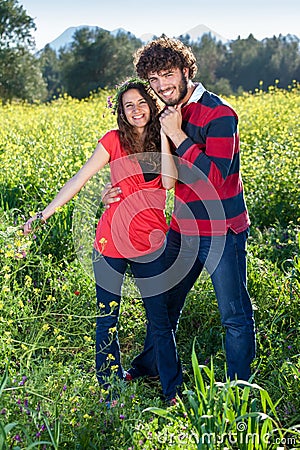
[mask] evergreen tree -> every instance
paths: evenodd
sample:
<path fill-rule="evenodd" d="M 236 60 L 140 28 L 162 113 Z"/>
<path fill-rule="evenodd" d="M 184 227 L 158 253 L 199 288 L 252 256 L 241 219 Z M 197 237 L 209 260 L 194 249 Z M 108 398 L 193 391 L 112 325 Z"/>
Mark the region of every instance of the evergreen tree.
<path fill-rule="evenodd" d="M 226 46 L 221 41 L 217 41 L 210 33 L 205 33 L 197 43 L 191 44 L 191 47 L 196 57 L 198 70 L 197 77 L 205 86 L 209 90 L 215 91 L 216 93 L 231 94 L 230 83 L 223 77 L 219 77 L 218 72 L 226 57 Z"/>
<path fill-rule="evenodd" d="M 48 43 L 39 54 L 39 59 L 41 67 L 43 78 L 47 85 L 47 100 L 50 100 L 60 95 L 63 91 L 61 76 L 60 62 L 55 50 L 52 49 Z"/>
<path fill-rule="evenodd" d="M 115 87 L 123 78 L 133 75 L 134 71 L 133 64 L 133 51 L 142 45 L 141 41 L 135 38 L 129 33 L 120 32 L 115 37 L 109 32 L 103 29 L 91 30 L 84 28 L 77 31 L 74 36 L 74 39 L 69 48 L 62 50 L 60 54 L 60 58 L 63 82 L 66 90 L 70 95 L 79 98 L 83 98 L 88 97 L 90 93 L 99 89 Z"/>
<path fill-rule="evenodd" d="M 46 95 L 45 84 L 42 78 L 38 60 L 34 56 L 32 52 L 34 45 L 34 40 L 31 33 L 35 30 L 35 25 L 33 19 L 27 15 L 22 6 L 15 0 L 0 0 L 0 98 L 3 103 L 16 99 L 20 99 L 32 101 L 37 100 L 42 100 Z"/>
<path fill-rule="evenodd" d="M 263 41 L 263 53 L 264 69 L 262 75 L 262 81 L 266 90 L 270 85 L 274 86 L 275 80 L 279 80 L 279 87 L 287 88 L 292 82 L 294 80 L 300 81 L 300 54 L 299 50 L 300 46 L 300 41 L 297 37 L 289 35 L 285 37 L 281 35 L 278 37 L 268 38 Z"/>

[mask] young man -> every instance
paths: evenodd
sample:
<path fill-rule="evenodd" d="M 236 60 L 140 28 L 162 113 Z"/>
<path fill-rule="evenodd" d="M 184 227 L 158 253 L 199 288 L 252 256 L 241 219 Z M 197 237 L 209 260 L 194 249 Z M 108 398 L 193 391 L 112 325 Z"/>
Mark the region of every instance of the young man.
<path fill-rule="evenodd" d="M 193 82 L 197 70 L 195 57 L 190 49 L 178 40 L 163 36 L 150 42 L 136 52 L 134 63 L 138 76 L 149 81 L 151 88 L 166 105 L 160 119 L 162 129 L 173 145 L 178 167 L 178 180 L 175 187 L 175 204 L 167 239 L 166 254 L 169 265 L 166 275 L 169 281 L 169 317 L 175 331 L 186 296 L 204 267 L 210 275 L 216 295 L 222 323 L 226 331 L 225 345 L 227 365 L 227 375 L 232 379 L 248 380 L 250 376 L 250 366 L 255 354 L 255 334 L 253 312 L 246 281 L 246 241 L 248 236 L 250 223 L 244 199 L 243 188 L 240 172 L 238 117 L 234 110 L 219 97 L 205 89 L 202 84 Z M 141 368 L 147 363 L 151 369 L 149 373 L 154 374 L 154 365 L 151 329 L 147 330 L 144 352 L 135 359 L 129 372 L 133 378 L 139 376 Z M 114 190 L 103 201 L 108 204 L 113 201 Z"/>

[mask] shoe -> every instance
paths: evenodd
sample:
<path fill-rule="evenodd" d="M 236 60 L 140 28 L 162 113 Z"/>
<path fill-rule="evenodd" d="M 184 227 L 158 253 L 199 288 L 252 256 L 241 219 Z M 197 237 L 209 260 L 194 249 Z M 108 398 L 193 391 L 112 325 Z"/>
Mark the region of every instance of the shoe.
<path fill-rule="evenodd" d="M 176 406 L 177 402 L 177 399 L 175 398 L 173 398 L 167 401 L 169 407 L 170 406 Z"/>
<path fill-rule="evenodd" d="M 133 376 L 128 372 L 126 370 L 125 374 L 125 378 L 124 378 L 126 382 L 131 382 L 133 380 Z"/>

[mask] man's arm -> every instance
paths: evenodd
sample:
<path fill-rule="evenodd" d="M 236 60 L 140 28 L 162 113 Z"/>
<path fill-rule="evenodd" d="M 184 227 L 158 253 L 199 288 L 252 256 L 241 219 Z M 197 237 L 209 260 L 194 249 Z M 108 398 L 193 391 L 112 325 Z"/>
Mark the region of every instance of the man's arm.
<path fill-rule="evenodd" d="M 101 200 L 104 205 L 104 209 L 108 209 L 112 203 L 119 202 L 120 200 L 120 195 L 122 192 L 120 187 L 113 187 L 111 183 L 107 183 L 101 193 Z"/>
<path fill-rule="evenodd" d="M 196 114 L 189 126 L 189 132 L 190 136 L 188 136 L 181 130 L 180 113 L 176 108 L 169 107 L 162 117 L 161 122 L 164 131 L 173 142 L 176 147 L 176 154 L 196 167 L 217 187 L 221 187 L 232 170 L 236 171 L 234 167 L 240 164 L 234 164 L 234 159 L 239 157 L 239 140 L 237 126 L 238 121 L 237 117 L 232 109 L 223 105 L 213 109 L 206 119 L 205 124 L 198 124 Z M 199 135 L 199 131 L 202 127 L 201 133 L 204 138 L 203 143 L 197 142 Z"/>

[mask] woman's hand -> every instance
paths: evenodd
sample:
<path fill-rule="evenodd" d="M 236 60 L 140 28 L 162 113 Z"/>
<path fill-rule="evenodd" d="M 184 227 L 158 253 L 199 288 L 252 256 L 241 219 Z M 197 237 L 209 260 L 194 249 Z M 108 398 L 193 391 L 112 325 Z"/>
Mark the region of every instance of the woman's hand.
<path fill-rule="evenodd" d="M 36 215 L 27 220 L 27 221 L 23 226 L 23 234 L 26 236 L 31 233 L 33 232 L 32 225 L 33 222 L 37 220 L 38 220 Z"/>
<path fill-rule="evenodd" d="M 32 230 L 37 228 L 36 226 L 32 227 L 33 222 L 37 220 L 40 225 L 44 225 L 46 222 L 43 212 L 39 212 L 34 215 L 34 216 L 27 220 L 23 227 L 23 233 L 24 235 L 28 235 L 30 233 L 34 231 Z"/>

